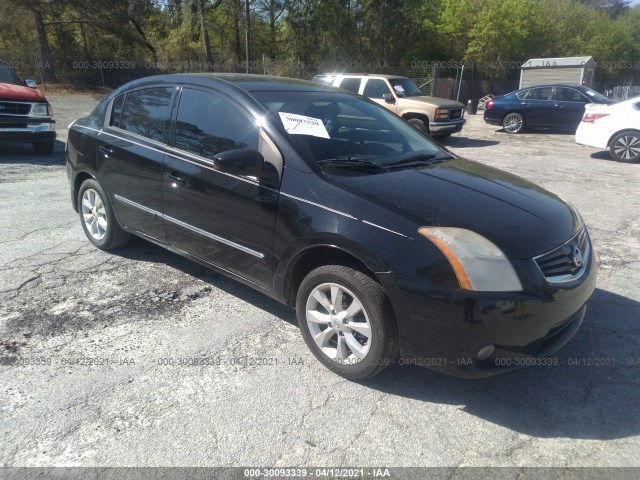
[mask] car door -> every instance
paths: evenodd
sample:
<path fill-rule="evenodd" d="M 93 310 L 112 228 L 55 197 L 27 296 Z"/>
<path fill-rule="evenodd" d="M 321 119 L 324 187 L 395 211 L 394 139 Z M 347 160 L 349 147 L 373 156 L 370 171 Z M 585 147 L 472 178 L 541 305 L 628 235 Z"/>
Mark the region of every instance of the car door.
<path fill-rule="evenodd" d="M 529 91 L 520 101 L 522 109 L 525 113 L 525 121 L 527 126 L 532 127 L 545 127 L 553 124 L 553 118 L 556 111 L 553 99 L 553 88 L 550 86 L 531 88 Z"/>
<path fill-rule="evenodd" d="M 366 80 L 362 94 L 384 107 L 396 113 L 397 101 L 395 94 L 392 91 L 389 85 L 385 80 L 372 78 Z M 394 100 L 393 103 L 388 103 L 384 98 L 384 94 L 390 94 Z"/>
<path fill-rule="evenodd" d="M 173 99 L 176 91 L 176 86 L 161 85 L 142 88 L 123 93 L 114 99 L 107 124 L 97 137 L 97 168 L 100 182 L 109 196 L 119 221 L 122 225 L 164 242 L 166 237 L 162 216 L 162 164 L 168 136 L 168 127 Z"/>
<path fill-rule="evenodd" d="M 591 102 L 582 93 L 575 89 L 570 87 L 556 87 L 554 98 L 554 106 L 558 109 L 556 117 L 558 127 L 577 128 L 584 114 L 585 108 L 585 104 Z"/>
<path fill-rule="evenodd" d="M 238 148 L 249 147 L 259 150 L 265 158 L 266 166 L 276 173 L 282 169 L 282 159 L 278 150 L 266 134 L 257 126 L 253 117 L 232 100 L 220 93 L 195 87 L 184 87 L 181 91 L 177 110 L 174 115 L 171 153 L 164 156 L 163 180 L 164 219 L 168 242 L 178 248 L 264 288 L 270 288 L 273 280 L 273 247 L 276 209 L 279 191 L 276 182 L 269 185 L 253 177 L 238 176 L 218 171 L 214 165 L 213 158 L 217 153 Z"/>

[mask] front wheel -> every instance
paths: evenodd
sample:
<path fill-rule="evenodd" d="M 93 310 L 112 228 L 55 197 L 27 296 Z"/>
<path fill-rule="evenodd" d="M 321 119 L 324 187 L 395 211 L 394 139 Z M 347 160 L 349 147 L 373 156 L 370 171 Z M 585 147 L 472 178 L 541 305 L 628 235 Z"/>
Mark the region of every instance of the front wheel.
<path fill-rule="evenodd" d="M 408 123 L 421 132 L 427 135 L 429 135 L 429 128 L 427 123 L 421 119 L 417 118 L 412 118 L 407 120 Z"/>
<path fill-rule="evenodd" d="M 524 125 L 524 118 L 521 114 L 517 113 L 508 113 L 504 118 L 502 124 L 504 130 L 508 133 L 513 134 L 517 134 L 523 131 Z"/>
<path fill-rule="evenodd" d="M 632 162 L 640 159 L 640 132 L 634 131 L 627 131 L 619 133 L 613 137 L 610 143 L 609 150 L 611 157 L 616 160 L 624 162 Z"/>
<path fill-rule="evenodd" d="M 78 210 L 84 232 L 89 240 L 97 247 L 104 250 L 116 248 L 124 245 L 130 240 L 130 234 L 122 229 L 115 218 L 113 211 L 105 193 L 99 184 L 94 180 L 85 180 L 81 186 L 78 195 Z"/>
<path fill-rule="evenodd" d="M 350 380 L 358 380 L 370 377 L 378 373 L 391 363 L 395 359 L 396 337 L 392 310 L 387 297 L 381 285 L 361 272 L 345 266 L 331 265 L 317 268 L 308 274 L 299 286 L 296 300 L 298 324 L 305 342 L 316 358 L 331 371 Z"/>

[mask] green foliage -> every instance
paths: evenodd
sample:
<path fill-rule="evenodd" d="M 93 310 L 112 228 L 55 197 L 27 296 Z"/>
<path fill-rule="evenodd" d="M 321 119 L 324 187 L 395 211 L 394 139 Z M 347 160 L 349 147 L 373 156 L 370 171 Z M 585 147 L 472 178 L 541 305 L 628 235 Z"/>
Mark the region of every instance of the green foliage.
<path fill-rule="evenodd" d="M 254 72 L 306 76 L 335 69 L 369 71 L 421 62 L 451 60 L 475 65 L 477 78 L 503 79 L 518 74 L 515 64 L 534 57 L 593 55 L 598 65 L 598 78 L 607 83 L 640 81 L 640 70 L 637 64 L 640 58 L 640 8 L 629 8 L 627 0 L 250 0 L 252 67 Z M 162 71 L 203 71 L 210 70 L 243 71 L 245 67 L 245 0 L 51 0 L 0 0 L 0 9 L 11 14 L 0 16 L 0 58 L 14 62 L 18 73 L 38 79 L 46 74 L 64 81 L 86 83 L 120 83 L 130 77 Z M 129 66 L 123 70 L 92 66 L 98 61 L 125 61 Z M 50 70 L 43 69 L 42 64 L 47 57 L 54 64 Z"/>

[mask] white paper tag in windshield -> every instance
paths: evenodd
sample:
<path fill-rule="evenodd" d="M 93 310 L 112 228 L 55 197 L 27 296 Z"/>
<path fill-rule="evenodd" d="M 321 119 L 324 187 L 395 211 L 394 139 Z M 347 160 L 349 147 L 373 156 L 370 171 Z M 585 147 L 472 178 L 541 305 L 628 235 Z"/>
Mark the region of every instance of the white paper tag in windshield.
<path fill-rule="evenodd" d="M 329 139 L 330 137 L 321 119 L 283 112 L 278 112 L 285 129 L 289 134 L 302 135 L 309 135 Z"/>
<path fill-rule="evenodd" d="M 394 87 L 395 91 L 399 94 L 401 94 L 405 93 L 405 92 L 404 88 L 400 85 L 395 85 Z"/>

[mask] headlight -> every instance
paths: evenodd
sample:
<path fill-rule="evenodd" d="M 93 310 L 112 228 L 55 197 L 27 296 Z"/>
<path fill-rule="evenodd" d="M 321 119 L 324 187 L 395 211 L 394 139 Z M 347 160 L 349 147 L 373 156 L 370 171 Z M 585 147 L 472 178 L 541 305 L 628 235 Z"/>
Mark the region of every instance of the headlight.
<path fill-rule="evenodd" d="M 33 106 L 32 111 L 32 115 L 35 116 L 51 116 L 49 113 L 49 106 L 46 104 L 37 104 Z"/>
<path fill-rule="evenodd" d="M 421 227 L 417 231 L 436 245 L 445 256 L 451 265 L 462 289 L 480 291 L 522 291 L 522 285 L 513 267 L 502 251 L 491 242 L 477 233 L 465 229 L 449 227 Z"/>

